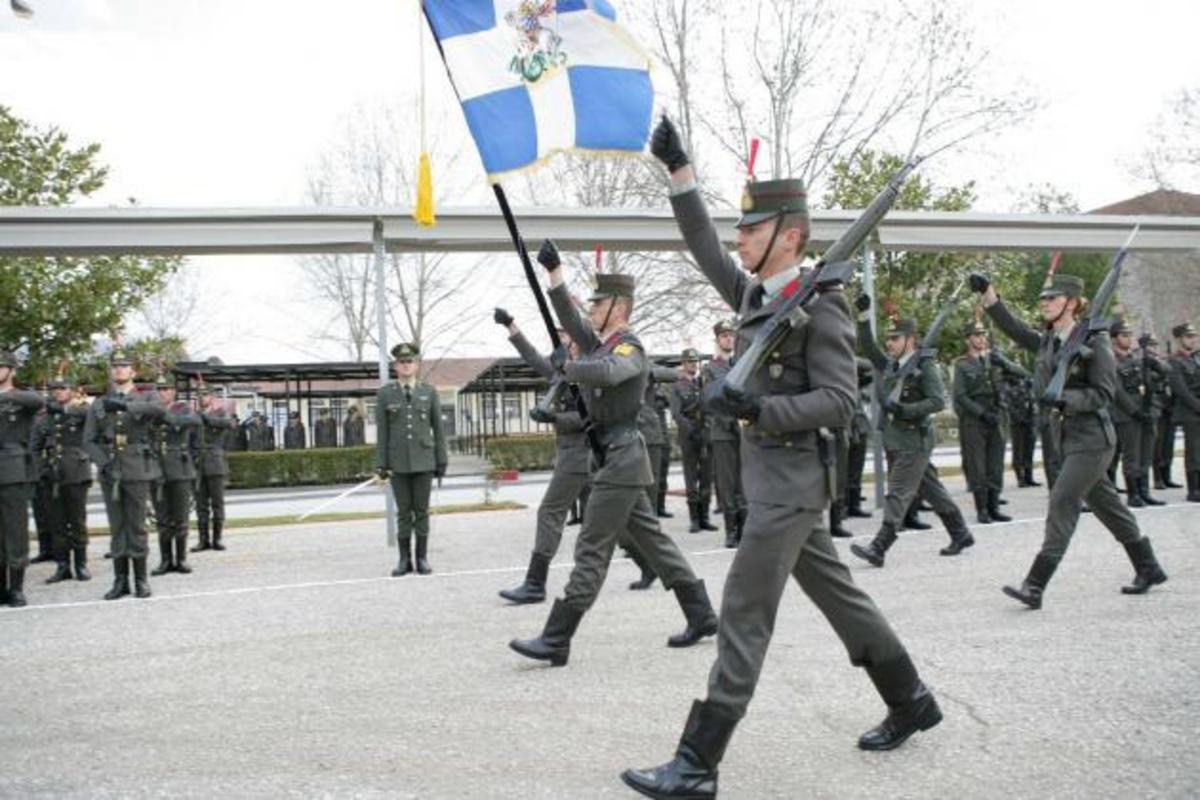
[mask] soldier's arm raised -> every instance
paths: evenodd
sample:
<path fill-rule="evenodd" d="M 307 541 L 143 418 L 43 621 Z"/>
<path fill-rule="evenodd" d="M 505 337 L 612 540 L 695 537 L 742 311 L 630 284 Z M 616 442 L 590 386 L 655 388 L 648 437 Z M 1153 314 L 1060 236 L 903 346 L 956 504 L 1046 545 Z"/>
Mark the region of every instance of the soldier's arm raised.
<path fill-rule="evenodd" d="M 868 319 L 858 319 L 857 324 L 857 341 L 858 347 L 864 357 L 868 359 L 876 369 L 883 370 L 888 365 L 888 358 L 880 348 L 871 331 Z"/>
<path fill-rule="evenodd" d="M 730 307 L 736 311 L 740 308 L 749 280 L 738 266 L 721 241 L 697 188 L 693 187 L 681 193 L 673 194 L 670 199 L 677 224 L 698 267 Z"/>
<path fill-rule="evenodd" d="M 519 331 L 509 338 L 510 342 L 524 361 L 536 372 L 543 377 L 548 379 L 553 377 L 555 371 L 549 360 L 537 351 L 523 334 Z"/>
<path fill-rule="evenodd" d="M 574 300 L 561 275 L 563 267 L 550 272 L 551 287 L 548 294 L 561 325 L 578 345 L 582 353 L 592 352 L 600 342 L 588 323 L 583 321 L 575 304 Z"/>
<path fill-rule="evenodd" d="M 1033 352 L 1037 352 L 1041 342 L 1041 335 L 1027 324 L 1013 316 L 1002 299 L 998 299 L 993 303 L 986 306 L 986 312 L 1003 332 L 1019 346 Z"/>

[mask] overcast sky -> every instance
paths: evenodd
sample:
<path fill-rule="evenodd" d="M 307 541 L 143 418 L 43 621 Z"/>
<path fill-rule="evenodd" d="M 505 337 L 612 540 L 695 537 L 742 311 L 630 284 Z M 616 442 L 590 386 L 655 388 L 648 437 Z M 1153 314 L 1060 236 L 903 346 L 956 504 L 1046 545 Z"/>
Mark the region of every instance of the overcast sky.
<path fill-rule="evenodd" d="M 37 11 L 30 22 L 0 11 L 0 102 L 39 125 L 59 125 L 77 142 L 100 141 L 111 179 L 89 204 L 123 204 L 132 196 L 145 206 L 233 206 L 298 205 L 304 203 L 305 171 L 334 137 L 346 113 L 411 96 L 417 81 L 418 2 L 409 0 L 27 0 Z M 981 210 L 1008 211 L 1028 184 L 1050 183 L 1075 195 L 1086 210 L 1151 189 L 1131 174 L 1153 122 L 1180 89 L 1200 82 L 1200 2 L 1145 0 L 1134 5 L 1077 0 L 1007 0 L 971 4 L 978 40 L 995 51 L 1002 67 L 1022 76 L 1024 90 L 1041 101 L 1042 108 L 1026 125 L 994 137 L 967 157 L 945 160 L 940 179 L 978 181 Z M 320 341 L 291 258 L 193 259 L 216 300 L 212 325 L 226 362 L 343 357 L 337 347 Z M 429 82 L 435 118 L 450 91 L 439 63 L 429 61 Z M 452 107 L 445 116 L 446 135 L 464 136 L 461 116 Z M 467 203 L 487 202 L 481 175 Z"/>

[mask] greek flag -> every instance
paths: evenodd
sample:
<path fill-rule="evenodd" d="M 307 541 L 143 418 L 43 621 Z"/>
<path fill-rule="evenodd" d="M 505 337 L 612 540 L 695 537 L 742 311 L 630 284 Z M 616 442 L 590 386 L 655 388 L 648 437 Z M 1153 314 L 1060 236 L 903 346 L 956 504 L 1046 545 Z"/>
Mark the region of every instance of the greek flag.
<path fill-rule="evenodd" d="M 498 182 L 504 174 L 536 164 L 556 152 L 572 150 L 641 152 L 646 142 L 652 115 L 653 90 L 649 76 L 649 56 L 616 21 L 616 12 L 608 0 L 424 0 L 424 14 L 438 42 L 490 182 Z"/>

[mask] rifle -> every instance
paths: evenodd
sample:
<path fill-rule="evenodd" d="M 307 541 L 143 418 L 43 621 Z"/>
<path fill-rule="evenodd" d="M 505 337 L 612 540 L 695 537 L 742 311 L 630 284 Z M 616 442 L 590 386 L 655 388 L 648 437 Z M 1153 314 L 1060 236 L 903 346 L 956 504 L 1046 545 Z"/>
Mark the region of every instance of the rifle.
<path fill-rule="evenodd" d="M 895 383 L 885 400 L 879 404 L 878 417 L 875 423 L 877 429 L 882 430 L 887 416 L 886 408 L 889 404 L 900 401 L 905 381 L 919 366 L 924 360 L 935 357 L 937 351 L 935 345 L 938 335 L 954 306 L 954 302 L 963 287 L 959 286 L 953 292 L 931 324 L 920 346 L 903 366 L 897 375 Z"/>
<path fill-rule="evenodd" d="M 745 391 L 749 378 L 760 368 L 770 354 L 792 330 L 805 324 L 808 318 L 802 308 L 811 301 L 819 284 L 819 277 L 827 266 L 846 261 L 862 244 L 894 204 L 907 177 L 920 163 L 921 158 L 915 158 L 904 164 L 853 223 L 824 253 L 812 271 L 802 279 L 799 290 L 785 296 L 777 309 L 757 333 L 748 348 L 734 360 L 731 368 L 724 377 L 712 383 L 704 393 L 705 403 L 713 401 L 723 393 L 726 387 L 737 392 Z"/>
<path fill-rule="evenodd" d="M 1107 273 L 1084 316 L 1076 322 L 1056 358 L 1053 375 L 1040 400 L 1045 405 L 1055 406 L 1061 402 L 1069 368 L 1082 351 L 1085 343 L 1092 333 L 1105 330 L 1107 326 L 1101 313 L 1115 291 L 1119 280 L 1122 264 L 1141 225 L 1135 225 L 1126 241 L 1110 260 Z"/>

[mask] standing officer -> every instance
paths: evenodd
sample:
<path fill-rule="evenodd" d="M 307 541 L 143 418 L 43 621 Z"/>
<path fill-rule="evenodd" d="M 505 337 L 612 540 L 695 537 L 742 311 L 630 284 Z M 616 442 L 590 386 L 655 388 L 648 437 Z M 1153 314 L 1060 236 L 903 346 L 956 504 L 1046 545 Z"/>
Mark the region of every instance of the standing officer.
<path fill-rule="evenodd" d="M 1005 379 L 1010 374 L 1024 378 L 1028 373 L 988 347 L 987 330 L 977 320 L 965 330 L 967 352 L 955 362 L 953 384 L 954 404 L 960 427 L 960 451 L 968 487 L 974 497 L 978 523 L 1010 522 L 1012 518 L 1002 513 L 999 504 L 1003 481 L 1005 443 L 1003 430 Z"/>
<path fill-rule="evenodd" d="M 276 449 L 275 434 L 273 426 L 268 423 L 266 418 L 260 411 L 254 410 L 251 416 L 251 422 L 247 430 L 248 444 L 248 449 L 252 451 L 272 451 Z"/>
<path fill-rule="evenodd" d="M 1171 478 L 1171 470 L 1175 455 L 1175 447 L 1176 433 L 1178 425 L 1174 418 L 1174 399 L 1170 385 L 1172 359 L 1162 357 L 1158 352 L 1159 341 L 1153 334 L 1149 334 L 1145 347 L 1164 368 L 1165 380 L 1156 386 L 1157 402 L 1160 412 L 1156 433 L 1156 442 L 1154 448 L 1154 489 L 1184 488 L 1181 484 L 1173 482 Z"/>
<path fill-rule="evenodd" d="M 247 425 L 242 423 L 236 414 L 231 415 L 231 429 L 227 441 L 227 450 L 230 452 L 246 452 L 249 448 Z M 205 391 L 201 388 L 201 392 Z"/>
<path fill-rule="evenodd" d="M 1051 407 L 1050 420 L 1063 462 L 1051 486 L 1044 541 L 1021 587 L 1005 586 L 1002 591 L 1033 609 L 1041 608 L 1044 590 L 1066 551 L 1081 513 L 1081 502 L 1084 498 L 1098 519 L 1124 547 L 1136 571 L 1132 585 L 1121 588 L 1124 593 L 1139 594 L 1168 579 L 1156 560 L 1150 541 L 1141 535 L 1135 518 L 1121 502 L 1107 471 L 1116 440 L 1108 410 L 1117 378 L 1108 331 L 1093 332 L 1088 341 L 1090 358 L 1078 358 L 1071 366 L 1060 403 Z M 1040 333 L 1013 316 L 984 276 L 976 273 L 969 278 L 972 290 L 983 293 L 982 301 L 990 317 L 1018 345 L 1036 353 L 1034 368 L 1034 394 L 1041 397 L 1055 370 L 1059 350 L 1071 332 L 1086 301 L 1082 298 L 1083 280 L 1077 276 L 1056 274 L 1041 295 L 1040 303 L 1045 329 Z"/>
<path fill-rule="evenodd" d="M 348 447 L 364 445 L 365 441 L 365 422 L 359 406 L 355 404 L 350 407 L 343 423 L 343 446 Z"/>
<path fill-rule="evenodd" d="M 321 448 L 336 448 L 338 437 L 337 432 L 338 427 L 336 422 L 330 415 L 329 408 L 321 407 L 318 412 L 318 419 L 314 426 L 314 447 Z"/>
<path fill-rule="evenodd" d="M 588 482 L 591 454 L 583 422 L 569 391 L 560 391 L 553 407 L 538 406 L 531 414 L 535 421 L 552 424 L 555 432 L 555 457 L 552 476 L 538 508 L 535 542 L 524 582 L 519 587 L 499 591 L 501 597 L 515 604 L 544 602 L 549 564 L 559 548 L 567 514 Z M 539 353 L 522 333 L 509 313 L 501 308 L 496 308 L 493 317 L 495 322 L 507 328 L 510 342 L 530 368 L 550 382 L 557 373 L 549 359 Z M 569 359 L 575 357 L 577 351 L 565 331 L 560 330 L 559 335 Z"/>
<path fill-rule="evenodd" d="M 567 663 L 572 638 L 584 614 L 594 602 L 603 583 L 618 539 L 625 532 L 666 588 L 674 591 L 688 623 L 685 631 L 668 639 L 668 646 L 687 647 L 717 632 L 717 622 L 702 580 L 698 580 L 682 552 L 661 529 L 646 490 L 653 479 L 644 441 L 636 427 L 650 368 L 640 341 L 627 325 L 634 303 L 634 278 L 626 274 L 598 273 L 588 312 L 590 324 L 584 322 L 566 286 L 558 252 L 551 241 L 545 241 L 537 258 L 549 273 L 549 296 L 561 323 L 579 347 L 580 358 L 555 364 L 569 381 L 578 384 L 586 402 L 599 448 L 592 489 L 575 549 L 575 563 L 561 599 L 555 601 L 540 637 L 509 642 L 512 649 L 524 656 L 562 666 Z"/>
<path fill-rule="evenodd" d="M 1117 373 L 1111 415 L 1117 433 L 1118 447 L 1113 459 L 1110 478 L 1115 477 L 1115 468 L 1119 459 L 1121 465 L 1129 507 L 1159 506 L 1166 504 L 1149 496 L 1148 450 L 1152 447 L 1155 424 L 1153 409 L 1153 394 L 1149 382 L 1150 363 L 1133 351 L 1133 330 L 1125 319 L 1118 319 L 1109 327 Z"/>
<path fill-rule="evenodd" d="M 12 353 L 0 350 L 0 602 L 15 608 L 27 605 L 23 590 L 25 573 L 29 560 L 29 506 L 33 485 L 37 478 L 30 445 L 35 416 L 43 406 L 43 398 L 36 392 L 17 390 L 13 382 L 17 361 Z"/>
<path fill-rule="evenodd" d="M 734 548 L 740 542 L 747 512 L 741 479 L 740 456 L 740 431 L 737 419 L 718 411 L 705 414 L 710 445 L 710 462 L 714 485 L 721 503 L 725 526 L 725 547 Z M 713 326 L 715 341 L 715 355 L 703 368 L 701 385 L 709 385 L 725 376 L 730 369 L 736 338 L 735 328 L 729 320 L 721 320 Z M 707 517 L 707 503 L 705 503 L 705 520 Z"/>
<path fill-rule="evenodd" d="M 670 388 L 669 403 L 676 426 L 683 466 L 690 523 L 688 532 L 697 533 L 703 530 L 718 530 L 709 521 L 708 517 L 711 500 L 711 466 L 708 456 L 707 431 L 701 402 L 702 384 L 698 371 L 700 356 L 694 348 L 686 348 L 681 355 L 681 378 Z"/>
<path fill-rule="evenodd" d="M 301 420 L 299 411 L 292 411 L 288 413 L 288 421 L 285 427 L 284 440 L 284 448 L 288 450 L 293 449 L 303 449 L 307 448 L 306 428 Z"/>
<path fill-rule="evenodd" d="M 1200 502 L 1200 334 L 1189 321 L 1176 326 L 1172 331 L 1179 344 L 1179 348 L 1171 363 L 1170 384 L 1174 398 L 1173 414 L 1184 433 L 1184 454 L 1187 488 L 1186 500 L 1190 502 Z"/>
<path fill-rule="evenodd" d="M 852 420 L 846 431 L 848 444 L 844 499 L 845 518 L 870 518 L 872 514 L 863 510 L 862 505 L 865 498 L 862 494 L 862 487 L 867 451 L 870 443 L 871 425 L 868 412 L 870 408 L 873 377 L 873 370 L 869 360 L 856 356 L 856 368 L 858 389 Z"/>
<path fill-rule="evenodd" d="M 1158 354 L 1159 339 L 1152 333 L 1144 333 L 1139 338 L 1138 343 L 1147 365 L 1148 387 L 1151 413 L 1154 419 L 1152 440 L 1143 454 L 1143 458 L 1150 461 L 1145 473 L 1153 476 L 1153 488 L 1157 490 L 1165 489 L 1162 454 L 1164 423 L 1169 424 L 1170 407 L 1172 399 L 1169 384 L 1171 370 L 1169 363 Z M 1170 488 L 1180 488 L 1173 483 Z"/>
<path fill-rule="evenodd" d="M 157 525 L 161 560 L 151 575 L 160 576 L 172 571 L 186 574 L 192 572 L 186 561 L 189 517 L 194 485 L 197 478 L 196 464 L 200 419 L 185 403 L 177 402 L 175 385 L 167 375 L 161 375 L 156 383 L 157 397 L 165 412 L 157 427 L 158 450 L 161 461 L 163 477 L 162 486 L 152 496 Z"/>
<path fill-rule="evenodd" d="M 154 453 L 153 426 L 165 413 L 165 409 L 152 399 L 138 397 L 134 390 L 134 368 L 124 350 L 117 347 L 110 356 L 110 386 L 106 395 L 94 401 L 88 410 L 83 445 L 100 471 L 101 484 L 111 535 L 111 549 L 114 565 L 114 584 L 104 599 L 113 600 L 130 594 L 129 571 L 132 563 L 134 577 L 134 593 L 139 599 L 151 596 L 146 570 L 147 536 L 145 525 L 146 506 L 153 484 L 163 479 L 161 465 Z"/>
<path fill-rule="evenodd" d="M 1042 486 L 1034 480 L 1033 467 L 1034 452 L 1036 447 L 1036 434 L 1035 423 L 1037 415 L 1032 393 L 1032 377 L 1020 377 L 1010 374 L 1006 376 L 1010 431 L 1012 443 L 1012 466 L 1019 488 Z"/>
<path fill-rule="evenodd" d="M 898 320 L 887 333 L 886 344 L 890 358 L 881 351 L 871 334 L 869 322 L 870 297 L 861 294 L 855 302 L 859 310 L 858 333 L 859 347 L 882 375 L 883 385 L 880 397 L 885 399 L 883 441 L 888 464 L 887 491 L 883 522 L 875 537 L 866 548 L 852 543 L 850 552 L 877 567 L 883 567 L 886 553 L 895 542 L 900 525 L 918 493 L 930 502 L 950 536 L 950 544 L 939 551 L 942 556 L 955 556 L 974 543 L 961 512 L 942 484 L 930 459 L 936 438 L 931 416 L 945 407 L 945 390 L 935 359 L 916 351 L 917 324 L 913 319 Z M 917 368 L 907 374 L 899 401 L 887 400 L 898 380 L 900 370 L 912 358 L 919 359 Z"/>
<path fill-rule="evenodd" d="M 73 381 L 61 375 L 50 382 L 51 399 L 47 406 L 47 414 L 34 431 L 34 448 L 51 481 L 49 511 L 54 556 L 57 563 L 57 570 L 46 582 L 51 584 L 72 578 L 71 561 L 74 556 L 74 577 L 81 581 L 89 580 L 91 576 L 87 566 L 87 552 L 88 538 L 86 508 L 87 493 L 92 481 L 91 463 L 82 445 L 87 412 L 87 401 L 73 397 Z"/>
<path fill-rule="evenodd" d="M 225 490 L 229 468 L 225 449 L 232 433 L 236 433 L 239 427 L 220 405 L 215 395 L 207 387 L 201 387 L 198 393 L 201 425 L 199 429 L 197 468 L 198 475 L 195 494 L 198 531 L 198 544 L 191 551 L 196 552 L 210 549 L 221 551 L 227 549 L 221 541 L 225 516 Z M 211 543 L 209 538 L 210 520 L 212 534 Z M 184 561 L 181 553 L 179 560 Z"/>
<path fill-rule="evenodd" d="M 790 575 L 823 613 L 845 646 L 852 664 L 864 666 L 890 709 L 885 722 L 859 739 L 862 749 L 891 749 L 915 732 L 937 725 L 942 714 L 897 637 L 870 598 L 855 585 L 820 520 L 831 489 L 820 429 L 846 426 L 851 418 L 856 390 L 852 324 L 840 281 L 829 281 L 805 308 L 808 323 L 793 327 L 768 364 L 751 375 L 746 391 L 723 395 L 724 405 L 746 424 L 742 431 L 743 481 L 749 505 L 745 533 L 728 572 L 721 609 L 717 659 L 709 674 L 707 699 L 693 702 L 674 760 L 652 769 L 624 771 L 622 780 L 649 797 L 713 798 L 717 793 L 718 767 L 735 727 L 751 700 L 772 634 L 781 595 Z M 737 350 L 742 353 L 776 308 L 779 296 L 796 290 L 809 227 L 804 185 L 797 179 L 748 183 L 737 231 L 738 252 L 749 278 L 739 270 L 721 242 L 703 204 L 677 132 L 665 117 L 652 137 L 651 151 L 671 169 L 671 201 L 677 222 L 700 269 L 731 307 L 738 311 Z"/>
<path fill-rule="evenodd" d="M 427 575 L 432 571 L 427 558 L 429 527 L 429 503 L 433 478 L 442 479 L 446 473 L 447 455 L 438 396 L 434 387 L 418 379 L 419 349 L 415 343 L 400 343 L 391 350 L 397 380 L 381 386 L 376 396 L 377 422 L 376 471 L 380 478 L 389 479 L 397 507 L 397 529 L 400 561 L 391 574 L 396 578 L 414 571 L 409 539 L 416 534 L 416 572 Z"/>

